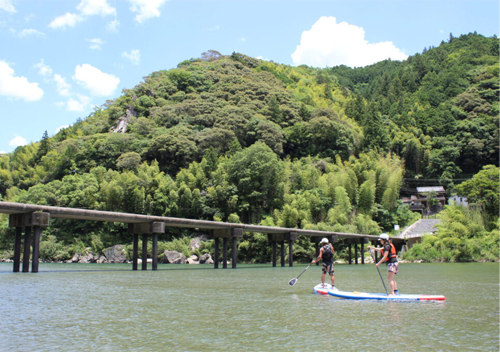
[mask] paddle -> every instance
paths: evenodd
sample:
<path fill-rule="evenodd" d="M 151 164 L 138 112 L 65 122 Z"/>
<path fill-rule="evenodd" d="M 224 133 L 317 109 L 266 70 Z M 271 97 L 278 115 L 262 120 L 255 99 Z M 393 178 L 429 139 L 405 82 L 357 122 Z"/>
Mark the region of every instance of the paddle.
<path fill-rule="evenodd" d="M 291 286 L 294 286 L 301 275 L 310 267 L 312 263 L 308 265 L 302 272 L 298 277 L 292 279 L 287 283 Z"/>
<path fill-rule="evenodd" d="M 389 296 L 388 292 L 386 288 L 386 286 L 379 269 L 378 266 L 376 266 L 378 273 L 382 282 L 387 296 Z M 372 250 L 369 250 L 374 262 L 375 264 L 375 258 L 372 252 Z"/>

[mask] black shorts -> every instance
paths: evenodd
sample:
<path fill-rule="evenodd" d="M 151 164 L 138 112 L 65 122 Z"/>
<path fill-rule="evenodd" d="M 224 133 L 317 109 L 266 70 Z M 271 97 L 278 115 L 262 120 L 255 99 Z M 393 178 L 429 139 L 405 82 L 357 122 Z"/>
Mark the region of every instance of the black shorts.
<path fill-rule="evenodd" d="M 327 272 L 330 276 L 334 274 L 334 270 L 333 263 L 327 263 L 323 262 L 322 267 L 322 272 L 326 274 Z"/>

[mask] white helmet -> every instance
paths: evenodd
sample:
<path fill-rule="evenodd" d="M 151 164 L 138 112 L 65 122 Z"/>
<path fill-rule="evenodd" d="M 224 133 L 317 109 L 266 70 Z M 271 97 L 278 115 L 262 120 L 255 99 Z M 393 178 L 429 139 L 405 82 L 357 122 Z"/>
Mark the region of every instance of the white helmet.
<path fill-rule="evenodd" d="M 389 235 L 387 233 L 383 233 L 380 235 L 378 240 L 384 239 L 384 240 L 388 241 L 389 239 Z"/>
<path fill-rule="evenodd" d="M 320 243 L 329 243 L 328 239 L 327 238 L 323 238 Z"/>

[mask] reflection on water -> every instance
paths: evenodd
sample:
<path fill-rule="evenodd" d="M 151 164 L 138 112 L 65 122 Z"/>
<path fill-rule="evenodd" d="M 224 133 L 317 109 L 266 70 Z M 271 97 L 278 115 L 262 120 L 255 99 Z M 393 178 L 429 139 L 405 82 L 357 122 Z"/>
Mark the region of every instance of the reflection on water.
<path fill-rule="evenodd" d="M 391 350 L 428 350 L 459 351 L 470 350 L 497 351 L 499 346 L 499 263 L 461 264 L 403 264 L 398 275 L 398 285 L 402 293 L 444 294 L 447 302 L 410 302 L 354 301 L 312 294 L 312 287 L 320 281 L 321 269 L 317 267 L 310 270 L 292 287 L 286 283 L 301 272 L 304 266 L 273 268 L 268 265 L 239 265 L 237 270 L 185 265 L 160 265 L 158 271 L 131 271 L 130 265 L 110 264 L 40 264 L 40 273 L 12 273 L 12 264 L 0 263 L 0 351 L 56 351 L 95 349 L 102 351 L 205 351 L 224 350 L 271 351 L 368 350 L 381 349 L 380 341 L 390 336 Z M 376 269 L 370 265 L 336 265 L 336 286 L 347 291 L 381 292 L 383 287 Z"/>

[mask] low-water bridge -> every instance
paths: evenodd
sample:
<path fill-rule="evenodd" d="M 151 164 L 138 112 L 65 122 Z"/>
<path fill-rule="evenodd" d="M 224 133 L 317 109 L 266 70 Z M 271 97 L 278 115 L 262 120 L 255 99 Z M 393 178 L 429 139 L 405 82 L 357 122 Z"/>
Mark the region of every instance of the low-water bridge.
<path fill-rule="evenodd" d="M 215 240 L 214 268 L 219 268 L 219 255 L 220 239 L 222 239 L 222 262 L 223 268 L 227 268 L 228 242 L 232 239 L 232 268 L 236 268 L 237 256 L 237 240 L 242 237 L 244 232 L 250 232 L 267 233 L 269 242 L 272 246 L 272 266 L 277 266 L 277 248 L 280 244 L 281 267 L 285 266 L 285 241 L 288 242 L 288 258 L 289 266 L 293 266 L 293 242 L 301 235 L 308 236 L 316 245 L 316 252 L 319 253 L 319 243 L 322 237 L 326 237 L 332 242 L 337 242 L 340 238 L 349 245 L 349 264 L 352 264 L 352 245 L 355 244 L 355 263 L 358 264 L 358 249 L 357 244 L 361 244 L 361 253 L 364 253 L 364 244 L 377 242 L 378 236 L 346 233 L 286 228 L 190 219 L 115 212 L 80 209 L 7 202 L 0 201 L 0 213 L 9 214 L 9 227 L 15 227 L 14 260 L 13 272 L 20 272 L 22 235 L 24 229 L 24 238 L 22 272 L 29 272 L 30 255 L 32 264 L 31 272 L 38 272 L 39 264 L 39 246 L 42 228 L 49 226 L 51 218 L 126 223 L 130 234 L 133 238 L 133 249 L 132 270 L 138 270 L 139 247 L 139 235 L 142 235 L 142 270 L 147 270 L 147 249 L 148 237 L 152 238 L 153 255 L 152 262 L 152 270 L 157 270 L 158 266 L 157 250 L 158 246 L 158 234 L 164 233 L 166 227 L 190 228 L 204 230 L 208 230 L 208 235 Z M 394 238 L 393 242 L 398 249 L 403 245 L 404 239 Z M 361 255 L 361 261 L 364 265 L 364 255 Z"/>

